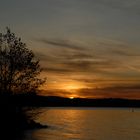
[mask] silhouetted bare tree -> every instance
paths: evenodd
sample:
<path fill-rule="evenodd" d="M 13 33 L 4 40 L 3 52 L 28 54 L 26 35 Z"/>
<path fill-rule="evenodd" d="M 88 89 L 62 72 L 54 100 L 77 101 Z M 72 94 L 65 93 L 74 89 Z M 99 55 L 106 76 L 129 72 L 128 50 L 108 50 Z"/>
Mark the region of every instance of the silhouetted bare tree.
<path fill-rule="evenodd" d="M 43 80 L 39 78 L 39 73 L 40 75 L 41 69 L 39 63 L 39 61 L 35 59 L 34 54 L 32 51 L 27 48 L 25 43 L 22 42 L 20 38 L 16 37 L 14 33 L 11 32 L 9 28 L 6 28 L 6 34 L 0 33 L 0 93 L 3 94 L 9 94 L 26 93 L 35 92 L 41 84 L 42 84 L 46 81 L 43 79 Z"/>

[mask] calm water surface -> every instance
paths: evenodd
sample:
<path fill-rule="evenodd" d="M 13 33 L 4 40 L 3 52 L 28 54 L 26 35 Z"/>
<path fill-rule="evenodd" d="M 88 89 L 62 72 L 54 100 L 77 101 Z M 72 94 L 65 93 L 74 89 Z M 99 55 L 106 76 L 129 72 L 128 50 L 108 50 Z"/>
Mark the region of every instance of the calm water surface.
<path fill-rule="evenodd" d="M 24 140 L 140 140 L 140 109 L 134 109 L 134 113 L 130 108 L 121 109 L 119 108 L 114 109 L 112 108 L 41 108 L 42 113 L 40 114 L 38 119 L 36 120 L 44 124 L 46 124 L 50 126 L 49 128 L 45 129 L 40 129 L 29 131 L 28 130 L 25 134 Z"/>

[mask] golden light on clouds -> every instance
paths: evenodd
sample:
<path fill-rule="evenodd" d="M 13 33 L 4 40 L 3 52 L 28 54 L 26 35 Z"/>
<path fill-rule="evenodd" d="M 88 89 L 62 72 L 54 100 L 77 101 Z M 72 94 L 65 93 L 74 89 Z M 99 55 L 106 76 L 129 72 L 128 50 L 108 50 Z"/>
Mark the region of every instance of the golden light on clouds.
<path fill-rule="evenodd" d="M 68 85 L 64 86 L 65 91 L 66 90 L 70 90 L 68 91 L 72 90 L 76 90 L 80 88 L 80 86 L 78 85 Z"/>
<path fill-rule="evenodd" d="M 85 87 L 85 85 L 79 82 L 69 82 L 71 83 L 69 83 L 64 84 L 63 82 L 62 89 L 70 92 L 76 91 Z"/>

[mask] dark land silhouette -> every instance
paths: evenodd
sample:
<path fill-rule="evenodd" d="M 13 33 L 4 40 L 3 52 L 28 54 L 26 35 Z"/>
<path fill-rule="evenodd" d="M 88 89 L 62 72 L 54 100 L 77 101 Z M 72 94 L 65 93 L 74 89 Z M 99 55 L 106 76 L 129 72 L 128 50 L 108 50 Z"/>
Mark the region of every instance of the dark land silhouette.
<path fill-rule="evenodd" d="M 140 100 L 130 99 L 113 98 L 95 99 L 81 98 L 77 98 L 71 99 L 62 97 L 54 96 L 49 96 L 29 95 L 18 95 L 15 97 L 16 103 L 24 106 L 39 107 L 140 107 Z"/>

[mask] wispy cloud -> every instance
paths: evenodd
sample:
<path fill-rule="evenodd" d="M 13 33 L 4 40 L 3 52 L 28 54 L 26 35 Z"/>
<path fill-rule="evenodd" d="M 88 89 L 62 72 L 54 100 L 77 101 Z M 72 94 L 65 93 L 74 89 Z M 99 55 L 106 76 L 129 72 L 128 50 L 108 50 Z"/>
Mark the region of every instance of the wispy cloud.
<path fill-rule="evenodd" d="M 135 52 L 129 45 L 124 43 L 111 40 L 107 40 L 97 41 L 95 46 L 91 47 L 94 49 L 92 49 L 87 45 L 81 45 L 77 43 L 75 43 L 75 41 L 60 39 L 61 40 L 51 39 L 52 40 L 47 39 L 43 40 L 39 39 L 38 40 L 46 44 L 46 48 L 51 48 L 49 45 L 55 46 L 55 48 L 52 48 L 52 53 L 48 52 L 50 53 L 38 54 L 38 55 L 41 59 L 47 62 L 47 65 L 44 65 L 45 70 L 49 72 L 60 73 L 72 73 L 76 72 L 95 73 L 95 74 L 99 73 L 103 74 L 104 73 L 110 73 L 112 77 L 113 75 L 111 74 L 116 72 L 117 75 L 120 72 L 131 70 L 137 70 L 138 66 L 136 61 L 135 60 L 136 57 L 140 57 L 138 50 L 135 49 Z M 121 73 L 120 76 L 122 76 Z"/>
<path fill-rule="evenodd" d="M 57 67 L 59 68 L 57 68 L 52 66 L 50 67 L 46 67 L 43 69 L 44 71 L 53 73 L 57 74 L 61 74 L 72 73 L 73 71 L 73 70 L 65 68 L 66 67 L 62 68 Z"/>
<path fill-rule="evenodd" d="M 43 38 L 36 40 L 46 44 L 54 46 L 59 47 L 70 49 L 77 50 L 84 50 L 86 49 L 82 47 L 77 45 L 78 44 L 75 44 L 72 42 L 68 40 L 58 39 L 48 39 Z"/>

